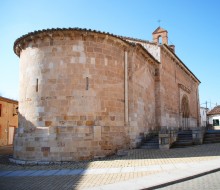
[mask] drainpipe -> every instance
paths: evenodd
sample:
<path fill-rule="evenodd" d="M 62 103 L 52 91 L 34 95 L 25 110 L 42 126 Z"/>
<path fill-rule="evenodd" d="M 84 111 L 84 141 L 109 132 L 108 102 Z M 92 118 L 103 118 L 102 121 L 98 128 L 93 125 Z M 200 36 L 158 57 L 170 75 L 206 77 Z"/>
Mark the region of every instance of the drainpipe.
<path fill-rule="evenodd" d="M 128 67 L 127 58 L 128 60 L 127 55 L 127 51 L 123 52 L 125 53 L 124 56 L 125 54 L 124 59 L 125 57 L 124 64 L 125 71 L 124 75 L 125 79 L 124 77 L 125 81 L 125 92 L 124 90 L 125 94 L 125 122 L 127 125 L 128 121 Z"/>

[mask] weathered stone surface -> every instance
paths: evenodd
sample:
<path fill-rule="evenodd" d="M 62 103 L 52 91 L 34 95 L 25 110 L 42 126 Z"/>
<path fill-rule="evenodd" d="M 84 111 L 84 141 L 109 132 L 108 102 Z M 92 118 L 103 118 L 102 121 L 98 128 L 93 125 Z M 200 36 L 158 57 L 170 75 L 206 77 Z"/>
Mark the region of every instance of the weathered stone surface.
<path fill-rule="evenodd" d="M 18 159 L 30 160 L 55 161 L 82 160 L 114 154 L 119 150 L 134 147 L 140 144 L 140 140 L 148 131 L 159 129 L 165 126 L 174 127 L 182 127 L 182 121 L 186 123 L 186 119 L 182 119 L 181 102 L 184 97 L 188 97 L 190 113 L 187 121 L 191 127 L 197 125 L 198 114 L 197 110 L 198 104 L 198 81 L 167 46 L 163 45 L 159 46 L 155 43 L 151 43 L 134 39 L 121 38 L 108 34 L 83 30 L 73 29 L 40 32 L 20 39 L 15 44 L 15 51 L 20 57 L 20 72 L 19 129 L 15 136 L 15 142 L 14 157 Z"/>

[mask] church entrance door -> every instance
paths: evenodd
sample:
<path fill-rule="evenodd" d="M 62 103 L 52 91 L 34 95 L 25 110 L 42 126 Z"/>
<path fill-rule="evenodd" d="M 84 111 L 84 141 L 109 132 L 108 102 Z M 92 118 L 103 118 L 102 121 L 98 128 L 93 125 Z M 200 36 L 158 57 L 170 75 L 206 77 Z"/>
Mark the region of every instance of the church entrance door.
<path fill-rule="evenodd" d="M 190 127 L 189 124 L 189 112 L 190 114 L 189 109 L 189 103 L 188 98 L 185 94 L 182 99 L 181 105 L 182 121 L 182 129 L 185 130 L 189 128 Z"/>

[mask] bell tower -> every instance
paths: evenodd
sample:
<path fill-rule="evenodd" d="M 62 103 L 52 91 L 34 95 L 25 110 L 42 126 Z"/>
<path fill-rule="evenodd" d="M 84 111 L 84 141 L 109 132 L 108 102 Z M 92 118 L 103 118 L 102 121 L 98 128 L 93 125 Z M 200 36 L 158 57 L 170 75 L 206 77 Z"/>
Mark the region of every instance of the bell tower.
<path fill-rule="evenodd" d="M 163 44 L 169 45 L 168 44 L 168 34 L 167 30 L 164 29 L 160 27 L 159 27 L 152 33 L 153 37 L 153 42 L 157 43 L 158 45 Z"/>

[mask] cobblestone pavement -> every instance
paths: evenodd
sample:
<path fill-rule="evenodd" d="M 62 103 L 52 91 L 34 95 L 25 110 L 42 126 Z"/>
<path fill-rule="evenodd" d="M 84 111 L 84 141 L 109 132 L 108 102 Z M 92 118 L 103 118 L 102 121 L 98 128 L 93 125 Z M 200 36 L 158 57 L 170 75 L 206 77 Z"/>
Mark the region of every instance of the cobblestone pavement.
<path fill-rule="evenodd" d="M 213 173 L 200 177 L 190 180 L 179 183 L 165 187 L 161 188 L 158 188 L 158 190 L 219 190 L 220 188 L 220 172 L 217 172 Z"/>
<path fill-rule="evenodd" d="M 114 156 L 106 158 L 81 162 L 72 162 L 56 164 L 42 165 L 19 165 L 13 164 L 8 161 L 8 154 L 3 152 L 0 147 L 0 190 L 9 189 L 65 189 L 80 189 L 96 187 L 103 185 L 134 179 L 145 176 L 149 176 L 171 169 L 178 168 L 195 163 L 203 163 L 203 161 L 211 161 L 216 159 L 220 159 L 220 144 L 209 144 L 207 145 L 201 145 L 187 148 L 164 150 L 143 150 L 141 149 L 129 150 L 127 156 Z M 4 174 L 1 172 L 7 172 L 11 174 Z M 82 172 L 74 172 L 82 169 Z M 67 170 L 72 173 L 70 174 Z"/>

